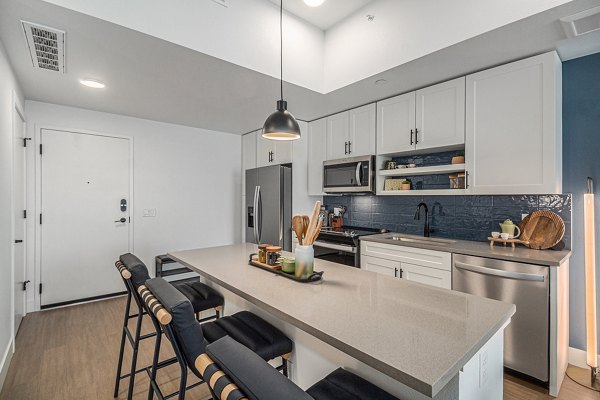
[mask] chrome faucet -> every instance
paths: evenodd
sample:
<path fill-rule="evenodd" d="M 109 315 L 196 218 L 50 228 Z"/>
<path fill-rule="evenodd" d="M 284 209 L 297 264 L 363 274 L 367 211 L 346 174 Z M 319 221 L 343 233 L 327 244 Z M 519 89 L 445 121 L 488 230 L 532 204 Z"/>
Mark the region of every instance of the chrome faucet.
<path fill-rule="evenodd" d="M 414 218 L 416 220 L 420 220 L 420 213 L 421 207 L 423 207 L 425 211 L 425 216 L 424 231 L 423 236 L 425 237 L 429 237 L 430 235 L 429 218 L 429 212 L 428 207 L 425 203 L 421 202 L 417 206 Z"/>

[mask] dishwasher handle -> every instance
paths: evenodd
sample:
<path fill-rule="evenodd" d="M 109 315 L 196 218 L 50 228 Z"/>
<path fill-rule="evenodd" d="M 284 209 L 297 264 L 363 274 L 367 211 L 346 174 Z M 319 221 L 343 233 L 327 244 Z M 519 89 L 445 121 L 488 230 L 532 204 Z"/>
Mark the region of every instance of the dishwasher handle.
<path fill-rule="evenodd" d="M 509 271 L 501 270 L 485 267 L 455 261 L 454 266 L 459 269 L 477 273 L 505 278 L 510 279 L 528 281 L 533 281 L 544 282 L 545 276 L 543 275 Z"/>

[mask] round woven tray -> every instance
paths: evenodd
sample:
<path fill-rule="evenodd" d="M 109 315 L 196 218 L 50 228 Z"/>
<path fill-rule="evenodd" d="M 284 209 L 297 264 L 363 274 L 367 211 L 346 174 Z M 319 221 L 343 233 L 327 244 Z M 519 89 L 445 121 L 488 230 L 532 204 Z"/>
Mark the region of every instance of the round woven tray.
<path fill-rule="evenodd" d="M 534 211 L 525 218 L 520 224 L 521 234 L 519 239 L 528 243 L 523 245 L 533 249 L 548 249 L 553 247 L 561 241 L 565 232 L 565 224 L 561 217 L 557 214 L 551 211 Z"/>

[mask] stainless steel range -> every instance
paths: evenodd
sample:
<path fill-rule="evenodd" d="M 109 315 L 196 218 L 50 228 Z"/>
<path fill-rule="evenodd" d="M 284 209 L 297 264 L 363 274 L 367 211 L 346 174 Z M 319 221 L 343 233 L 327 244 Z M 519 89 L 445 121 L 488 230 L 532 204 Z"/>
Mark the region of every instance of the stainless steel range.
<path fill-rule="evenodd" d="M 313 245 L 315 257 L 321 259 L 360 268 L 360 246 L 359 241 L 361 236 L 371 235 L 388 232 L 384 229 L 380 229 L 349 226 L 345 226 L 340 228 L 323 228 Z"/>

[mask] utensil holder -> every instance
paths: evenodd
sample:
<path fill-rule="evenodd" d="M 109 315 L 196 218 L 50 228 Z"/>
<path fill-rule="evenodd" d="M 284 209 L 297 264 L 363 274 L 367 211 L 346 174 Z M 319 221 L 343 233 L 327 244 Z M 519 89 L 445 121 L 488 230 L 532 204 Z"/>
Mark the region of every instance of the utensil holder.
<path fill-rule="evenodd" d="M 301 279 L 305 279 L 309 276 L 313 274 L 314 264 L 314 250 L 312 245 L 307 246 L 303 245 L 297 245 L 295 251 L 295 274 L 296 278 Z"/>

